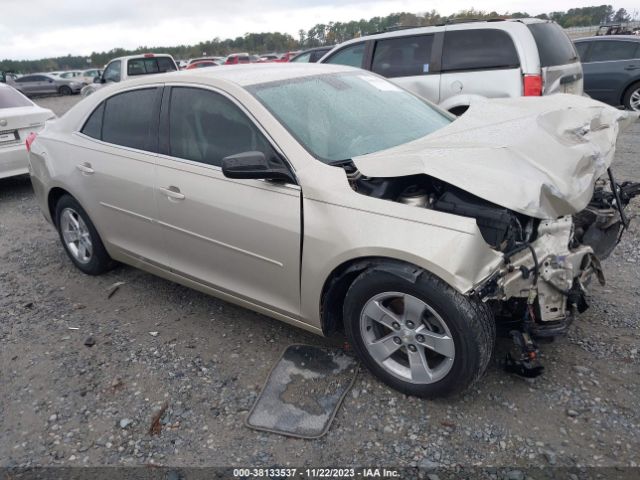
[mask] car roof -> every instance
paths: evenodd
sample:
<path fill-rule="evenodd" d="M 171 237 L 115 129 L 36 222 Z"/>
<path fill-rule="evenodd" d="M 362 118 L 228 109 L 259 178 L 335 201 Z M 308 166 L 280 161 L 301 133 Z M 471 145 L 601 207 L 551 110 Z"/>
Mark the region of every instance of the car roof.
<path fill-rule="evenodd" d="M 492 19 L 486 20 L 453 22 L 429 26 L 425 26 L 394 29 L 388 31 L 369 34 L 342 42 L 336 46 L 343 46 L 351 43 L 355 43 L 372 39 L 391 38 L 402 36 L 409 36 L 427 33 L 431 33 L 442 32 L 446 30 L 459 30 L 485 28 L 489 28 L 505 30 L 513 30 L 519 28 L 515 25 L 526 25 L 540 23 L 555 23 L 549 20 L 534 18 L 512 18 L 508 19 Z"/>
<path fill-rule="evenodd" d="M 220 80 L 243 87 L 259 84 L 325 74 L 359 71 L 364 75 L 369 73 L 356 68 L 340 65 L 327 64 L 273 63 L 257 63 L 228 66 L 224 66 L 214 69 L 196 69 L 171 72 L 161 74 L 161 78 L 157 75 L 146 75 L 142 78 L 126 82 L 127 85 L 138 85 L 163 83 L 196 81 L 204 83 L 210 83 L 206 80 Z"/>
<path fill-rule="evenodd" d="M 108 63 L 115 60 L 124 60 L 142 58 L 166 57 L 169 57 L 173 59 L 173 58 L 170 54 L 154 53 L 141 53 L 141 54 L 125 56 L 118 57 L 111 59 Z M 153 55 L 149 57 L 145 57 L 148 55 Z"/>
<path fill-rule="evenodd" d="M 574 40 L 575 43 L 580 42 L 589 42 L 603 40 L 619 40 L 632 41 L 636 41 L 640 42 L 640 36 L 632 35 L 604 35 L 600 36 L 595 36 L 579 38 Z"/>

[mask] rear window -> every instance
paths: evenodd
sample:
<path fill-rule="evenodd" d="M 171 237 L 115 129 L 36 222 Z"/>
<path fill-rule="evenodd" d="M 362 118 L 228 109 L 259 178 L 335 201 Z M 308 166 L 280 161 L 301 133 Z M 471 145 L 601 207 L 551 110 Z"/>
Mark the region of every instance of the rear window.
<path fill-rule="evenodd" d="M 421 36 L 407 36 L 381 40 L 376 43 L 373 59 L 372 71 L 386 77 L 397 77 L 423 75 L 429 73 L 430 69 L 430 59 L 434 35 L 423 35 Z"/>
<path fill-rule="evenodd" d="M 527 25 L 535 40 L 539 52 L 541 67 L 548 67 L 569 64 L 578 61 L 578 55 L 572 43 L 561 27 L 554 23 L 534 23 Z"/>
<path fill-rule="evenodd" d="M 445 32 L 442 60 L 442 71 L 448 71 L 482 69 L 515 68 L 520 66 L 519 58 L 511 37 L 504 31 L 493 29 L 474 29 L 470 30 L 449 31 Z"/>
<path fill-rule="evenodd" d="M 0 109 L 5 108 L 14 108 L 19 107 L 32 106 L 32 103 L 28 99 L 18 92 L 12 88 L 0 88 Z"/>
<path fill-rule="evenodd" d="M 132 59 L 128 61 L 127 70 L 127 74 L 130 76 L 143 75 L 147 74 L 162 73 L 176 70 L 174 63 L 168 57 L 153 57 L 151 58 L 144 58 Z"/>

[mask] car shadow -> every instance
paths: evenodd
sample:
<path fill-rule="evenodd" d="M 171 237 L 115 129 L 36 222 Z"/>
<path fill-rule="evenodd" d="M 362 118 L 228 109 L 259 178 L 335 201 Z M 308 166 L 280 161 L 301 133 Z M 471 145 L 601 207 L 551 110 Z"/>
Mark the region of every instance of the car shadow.
<path fill-rule="evenodd" d="M 22 175 L 1 179 L 0 180 L 0 201 L 4 198 L 14 197 L 20 195 L 28 194 L 33 192 L 32 184 L 28 175 Z"/>

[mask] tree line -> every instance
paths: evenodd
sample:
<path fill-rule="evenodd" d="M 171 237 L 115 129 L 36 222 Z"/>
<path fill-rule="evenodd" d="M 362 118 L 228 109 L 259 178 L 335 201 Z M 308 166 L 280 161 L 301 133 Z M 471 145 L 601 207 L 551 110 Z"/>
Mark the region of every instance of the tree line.
<path fill-rule="evenodd" d="M 296 38 L 289 34 L 276 32 L 250 33 L 231 39 L 216 38 L 193 45 L 184 45 L 165 47 L 155 47 L 141 46 L 133 50 L 118 48 L 105 52 L 94 52 L 87 56 L 69 55 L 62 57 L 48 58 L 37 60 L 0 60 L 0 71 L 9 71 L 25 73 L 96 67 L 101 67 L 114 57 L 146 52 L 157 53 L 168 53 L 177 59 L 186 59 L 206 55 L 225 55 L 236 52 L 247 52 L 259 54 L 271 52 L 280 52 L 325 45 L 332 45 L 360 36 L 399 27 L 439 25 L 448 22 L 476 19 L 481 20 L 496 18 L 518 18 L 531 17 L 527 12 L 500 13 L 493 11 L 476 10 L 472 8 L 445 17 L 434 10 L 419 14 L 403 12 L 380 17 L 343 22 L 330 22 L 326 24 L 318 24 L 307 31 L 300 29 Z M 615 12 L 611 4 L 588 7 L 574 8 L 564 12 L 559 11 L 535 16 L 538 18 L 554 20 L 564 27 L 587 26 L 613 22 L 623 22 L 631 20 L 630 16 L 623 7 Z"/>

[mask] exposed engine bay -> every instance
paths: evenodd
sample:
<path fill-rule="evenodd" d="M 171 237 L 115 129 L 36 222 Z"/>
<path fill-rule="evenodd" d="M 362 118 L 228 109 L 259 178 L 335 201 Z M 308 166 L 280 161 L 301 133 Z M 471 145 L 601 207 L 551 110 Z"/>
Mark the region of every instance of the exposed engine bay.
<path fill-rule="evenodd" d="M 492 248 L 504 253 L 504 264 L 495 274 L 472 292 L 492 307 L 498 328 L 512 337 L 519 350 L 519 360 L 508 359 L 507 364 L 514 372 L 527 376 L 535 376 L 543 370 L 535 359 L 537 350 L 533 338 L 552 337 L 565 333 L 576 312 L 582 312 L 588 308 L 586 299 L 587 287 L 594 275 L 603 285 L 605 280 L 600 264 L 614 249 L 629 221 L 624 210 L 633 197 L 640 195 L 640 183 L 625 182 L 618 185 L 609 169 L 607 178 L 601 178 L 596 182 L 592 198 L 587 207 L 578 213 L 553 219 L 534 218 L 494 204 L 443 181 L 423 174 L 386 178 L 370 178 L 361 174 L 351 161 L 339 163 L 345 169 L 351 188 L 360 194 L 401 203 L 419 208 L 426 208 L 475 219 L 484 240 Z"/>

